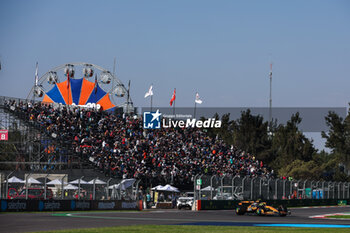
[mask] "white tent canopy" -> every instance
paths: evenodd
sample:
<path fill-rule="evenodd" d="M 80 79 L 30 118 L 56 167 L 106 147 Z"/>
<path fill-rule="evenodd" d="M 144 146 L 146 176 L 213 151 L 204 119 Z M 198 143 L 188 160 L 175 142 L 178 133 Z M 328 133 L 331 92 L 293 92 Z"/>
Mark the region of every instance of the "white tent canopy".
<path fill-rule="evenodd" d="M 90 184 L 94 184 L 94 181 L 95 180 L 95 184 L 105 184 L 107 183 L 99 179 L 96 179 L 96 180 L 94 179 L 92 180 L 87 183 Z"/>
<path fill-rule="evenodd" d="M 31 177 L 26 180 L 28 181 L 24 181 L 30 184 L 41 184 L 41 182 Z"/>
<path fill-rule="evenodd" d="M 168 184 L 163 187 L 156 190 L 161 191 L 176 192 L 181 192 L 178 190 L 179 189 L 175 187 Z"/>
<path fill-rule="evenodd" d="M 79 184 L 79 180 L 80 182 L 80 184 L 87 184 L 89 183 L 81 179 L 77 179 L 75 180 L 74 180 L 68 183 L 71 184 Z"/>
<path fill-rule="evenodd" d="M 75 190 L 80 189 L 78 187 L 71 184 L 67 184 L 69 185 L 64 186 L 64 190 Z"/>
<path fill-rule="evenodd" d="M 152 188 L 151 190 L 158 190 L 164 187 L 165 186 L 159 185 L 157 186 Z"/>
<path fill-rule="evenodd" d="M 107 188 L 111 189 L 115 189 L 113 188 L 118 189 L 125 190 L 133 185 L 136 180 L 134 179 L 125 179 L 124 181 L 123 179 L 121 183 L 112 185 Z"/>
<path fill-rule="evenodd" d="M 59 179 L 55 179 L 47 183 L 47 185 L 62 185 L 62 180 Z M 65 186 L 67 183 L 68 182 L 64 182 Z"/>
<path fill-rule="evenodd" d="M 16 177 L 17 176 L 14 176 L 8 179 L 8 183 L 25 183 L 25 181 Z"/>

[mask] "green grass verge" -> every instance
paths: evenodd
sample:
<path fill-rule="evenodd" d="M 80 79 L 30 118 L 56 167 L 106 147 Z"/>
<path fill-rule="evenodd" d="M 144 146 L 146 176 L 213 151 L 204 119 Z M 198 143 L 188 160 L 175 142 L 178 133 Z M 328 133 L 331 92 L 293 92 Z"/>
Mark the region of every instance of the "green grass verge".
<path fill-rule="evenodd" d="M 169 232 L 174 233 L 192 233 L 196 232 L 205 233 L 227 233 L 231 232 L 248 233 L 270 233 L 277 232 L 275 233 L 284 232 L 316 233 L 323 232 L 321 233 L 344 232 L 349 232 L 349 229 L 322 228 L 299 228 L 265 227 L 243 227 L 221 226 L 193 226 L 171 225 L 138 225 L 136 226 L 123 226 L 113 227 L 99 228 L 77 229 L 71 230 L 49 231 L 39 232 L 42 233 L 93 233 L 113 233 L 117 232 L 119 233 L 124 232 L 133 233 L 131 232 L 140 233 L 165 233 Z"/>

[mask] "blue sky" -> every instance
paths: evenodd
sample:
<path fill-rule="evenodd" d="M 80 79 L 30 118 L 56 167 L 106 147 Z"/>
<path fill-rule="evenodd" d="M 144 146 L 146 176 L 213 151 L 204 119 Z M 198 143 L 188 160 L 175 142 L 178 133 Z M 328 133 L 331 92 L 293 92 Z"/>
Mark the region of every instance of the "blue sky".
<path fill-rule="evenodd" d="M 268 107 L 269 83 L 268 77 L 270 57 L 273 61 L 273 105 L 279 107 L 345 107 L 350 100 L 350 1 L 343 0 L 277 1 L 148 1 L 86 1 L 0 0 L 0 56 L 2 67 L 0 74 L 0 96 L 26 97 L 33 83 L 36 62 L 39 61 L 39 75 L 61 64 L 79 61 L 94 63 L 112 71 L 114 56 L 117 60 L 117 76 L 125 83 L 132 81 L 131 95 L 136 106 L 146 106 L 150 103 L 143 98 L 150 84 L 154 84 L 154 105 L 167 106 L 171 97 L 173 88 L 177 88 L 177 106 L 193 106 L 195 92 L 198 91 L 204 102 L 202 107 Z"/>

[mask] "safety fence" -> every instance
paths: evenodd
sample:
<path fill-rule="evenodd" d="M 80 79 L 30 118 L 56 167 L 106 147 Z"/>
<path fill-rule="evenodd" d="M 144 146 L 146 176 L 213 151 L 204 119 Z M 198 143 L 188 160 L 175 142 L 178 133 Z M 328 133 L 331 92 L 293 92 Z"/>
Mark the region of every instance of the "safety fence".
<path fill-rule="evenodd" d="M 309 180 L 276 179 L 270 179 L 263 177 L 254 177 L 226 176 L 220 177 L 215 175 L 213 176 L 197 175 L 194 180 L 194 191 L 196 200 L 254 200 L 258 199 L 269 200 L 280 200 L 303 199 L 350 199 L 350 182 L 317 181 Z"/>
<path fill-rule="evenodd" d="M 14 176 L 13 173 L 0 173 L 0 197 L 3 199 L 13 199 L 17 200 L 21 199 L 28 200 L 62 200 L 66 199 L 83 200 L 138 200 L 142 198 L 142 190 L 139 189 L 140 180 L 132 179 L 118 179 L 108 178 L 86 177 L 71 177 L 68 179 L 68 174 L 42 174 L 44 173 L 25 174 L 21 177 Z"/>

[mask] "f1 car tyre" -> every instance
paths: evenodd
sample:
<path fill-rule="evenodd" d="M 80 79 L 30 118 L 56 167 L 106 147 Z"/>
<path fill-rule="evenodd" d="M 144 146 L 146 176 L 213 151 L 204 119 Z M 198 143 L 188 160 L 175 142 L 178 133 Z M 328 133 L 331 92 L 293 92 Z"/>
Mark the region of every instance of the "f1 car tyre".
<path fill-rule="evenodd" d="M 259 207 L 256 211 L 257 215 L 261 216 L 265 215 L 265 210 L 263 208 Z"/>
<path fill-rule="evenodd" d="M 246 207 L 242 206 L 240 206 L 236 208 L 236 214 L 239 215 L 244 215 L 246 211 Z"/>
<path fill-rule="evenodd" d="M 282 205 L 280 205 L 278 209 L 279 213 L 280 216 L 283 217 L 287 215 L 288 211 L 287 207 L 286 207 Z"/>

